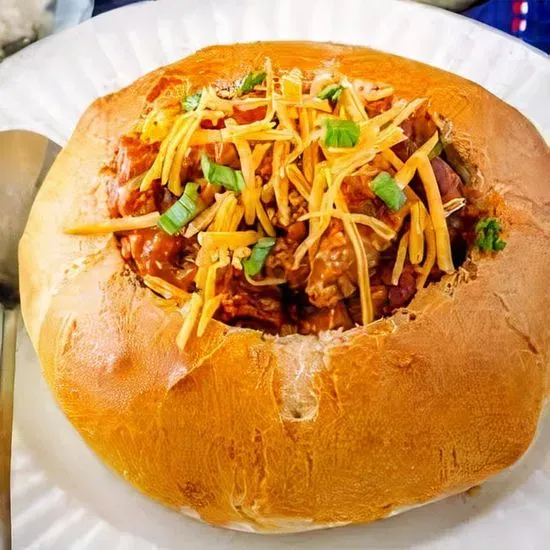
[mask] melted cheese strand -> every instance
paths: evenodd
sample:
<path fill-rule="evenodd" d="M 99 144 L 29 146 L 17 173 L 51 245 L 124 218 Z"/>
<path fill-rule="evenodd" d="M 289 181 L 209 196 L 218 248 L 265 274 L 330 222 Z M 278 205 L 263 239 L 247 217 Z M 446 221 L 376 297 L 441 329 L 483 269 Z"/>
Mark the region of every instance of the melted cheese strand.
<path fill-rule="evenodd" d="M 205 303 L 215 296 L 215 290 L 217 273 L 217 269 L 226 263 L 220 260 L 209 266 L 206 277 L 204 285 L 204 299 Z"/>
<path fill-rule="evenodd" d="M 229 115 L 233 113 L 234 103 L 233 101 L 225 99 L 219 97 L 215 91 L 212 86 L 208 86 L 207 88 L 203 90 L 201 97 L 202 108 L 207 108 L 212 110 L 221 111 Z"/>
<path fill-rule="evenodd" d="M 283 129 L 272 129 L 259 132 L 251 132 L 246 135 L 246 139 L 250 141 L 290 141 L 293 139 L 293 135 L 291 131 Z"/>
<path fill-rule="evenodd" d="M 275 88 L 273 70 L 271 60 L 267 57 L 264 64 L 264 69 L 266 73 L 266 98 L 268 101 L 268 105 L 265 116 L 263 120 L 267 122 L 271 121 L 275 113 Z"/>
<path fill-rule="evenodd" d="M 191 298 L 191 294 L 168 282 L 161 278 L 147 274 L 143 278 L 144 284 L 159 295 L 168 300 L 175 300 L 180 305 L 184 304 Z"/>
<path fill-rule="evenodd" d="M 362 100 L 353 86 L 347 79 L 343 79 L 341 83 L 344 87 L 340 96 L 339 101 L 354 122 L 360 122 L 368 120 L 369 118 L 367 114 Z"/>
<path fill-rule="evenodd" d="M 460 198 L 455 198 L 450 200 L 443 205 L 446 217 L 447 217 L 461 209 L 466 205 L 466 199 L 462 197 L 458 197 Z"/>
<path fill-rule="evenodd" d="M 390 87 L 386 87 L 388 88 L 384 88 L 372 91 L 365 95 L 364 98 L 367 102 L 373 102 L 392 96 L 394 93 L 394 88 Z"/>
<path fill-rule="evenodd" d="M 391 123 L 399 113 L 403 110 L 403 105 L 407 103 L 405 103 L 398 101 L 393 107 L 372 118 L 366 122 L 360 123 L 360 125 L 371 125 L 376 127 L 380 129 L 387 124 Z M 393 127 L 397 127 L 398 125 L 392 124 Z"/>
<path fill-rule="evenodd" d="M 254 172 L 259 168 L 268 150 L 271 148 L 272 144 L 270 143 L 260 143 L 255 145 L 252 154 L 252 165 Z"/>
<path fill-rule="evenodd" d="M 307 117 L 308 119 L 308 134 L 307 138 L 303 138 L 303 144 L 309 143 L 309 145 L 304 145 L 304 151 L 302 155 L 302 163 L 304 176 L 312 185 L 315 173 L 315 166 L 317 162 L 319 144 L 315 141 L 311 141 L 311 129 L 314 128 L 317 116 L 314 112 L 310 112 Z"/>
<path fill-rule="evenodd" d="M 141 192 L 147 191 L 151 186 L 154 180 L 161 178 L 164 159 L 169 145 L 185 123 L 189 117 L 188 113 L 180 115 L 176 120 L 172 128 L 165 139 L 163 141 L 153 164 L 145 176 L 141 184 L 140 189 Z"/>
<path fill-rule="evenodd" d="M 395 180 L 401 189 L 404 189 L 410 182 L 414 176 L 422 159 L 430 153 L 437 144 L 439 137 L 439 133 L 437 130 L 432 137 L 427 141 L 408 159 L 395 176 Z"/>
<path fill-rule="evenodd" d="M 189 143 L 190 146 L 197 146 L 212 143 L 233 142 L 235 139 L 244 138 L 250 141 L 265 141 L 269 142 L 274 141 L 290 141 L 292 138 L 292 132 L 285 130 L 280 130 L 270 129 L 258 131 L 252 130 L 242 136 L 230 136 L 229 138 L 223 133 L 223 130 L 212 130 L 198 129 L 193 135 Z"/>
<path fill-rule="evenodd" d="M 397 254 L 396 259 L 392 273 L 391 284 L 398 287 L 400 277 L 402 273 L 404 266 L 407 254 L 407 250 L 409 243 L 409 232 L 405 232 L 400 240 Z"/>
<path fill-rule="evenodd" d="M 85 223 L 68 227 L 64 229 L 64 234 L 77 235 L 97 235 L 148 228 L 156 226 L 160 218 L 159 212 L 153 212 L 142 216 L 117 218 L 106 220 Z"/>
<path fill-rule="evenodd" d="M 179 196 L 183 193 L 183 189 L 181 181 L 181 171 L 183 164 L 183 162 L 189 151 L 189 142 L 193 134 L 200 124 L 200 118 L 197 117 L 188 124 L 187 131 L 178 146 L 169 175 L 168 188 L 174 195 Z"/>
<path fill-rule="evenodd" d="M 430 215 L 434 228 L 436 240 L 437 255 L 438 265 L 441 270 L 447 273 L 452 273 L 454 270 L 451 247 L 450 238 L 445 218 L 445 212 L 442 204 L 441 197 L 433 169 L 427 155 L 420 156 L 418 171 L 423 183 L 426 194 Z"/>
<path fill-rule="evenodd" d="M 237 205 L 234 210 L 232 217 L 228 221 L 225 230 L 228 232 L 237 232 L 239 226 L 245 214 L 245 209 L 242 205 Z"/>
<path fill-rule="evenodd" d="M 416 265 L 422 262 L 424 254 L 424 228 L 425 222 L 424 215 L 424 211 L 421 207 L 420 202 L 416 201 L 410 207 L 411 220 L 410 237 L 409 256 L 411 264 Z"/>
<path fill-rule="evenodd" d="M 295 164 L 289 164 L 286 169 L 287 175 L 290 181 L 303 198 L 309 201 L 309 196 L 311 189 L 309 184 L 300 170 Z"/>
<path fill-rule="evenodd" d="M 223 294 L 213 297 L 206 301 L 202 311 L 198 325 L 197 332 L 197 337 L 202 337 L 204 334 L 208 325 L 212 319 L 217 310 L 221 304 L 223 298 Z"/>
<path fill-rule="evenodd" d="M 321 111 L 328 113 L 332 113 L 332 108 L 328 100 L 322 100 L 316 97 L 310 98 L 304 98 L 304 99 L 301 105 L 304 108 Z"/>
<path fill-rule="evenodd" d="M 331 216 L 328 212 L 332 210 L 335 203 L 336 197 L 339 192 L 342 183 L 346 176 L 352 173 L 365 163 L 364 152 L 363 155 L 359 154 L 352 155 L 343 166 L 339 167 L 333 182 L 331 180 L 331 173 L 335 172 L 334 168 L 330 167 L 325 169 L 325 176 L 327 183 L 327 190 L 322 198 L 320 208 L 315 209 L 325 213 L 316 225 L 315 229 L 310 222 L 310 232 L 308 236 L 298 247 L 294 255 L 295 259 L 293 265 L 293 269 L 297 269 L 308 250 L 314 247 L 327 229 L 330 223 Z M 374 157 L 374 153 L 370 153 L 370 161 Z"/>
<path fill-rule="evenodd" d="M 263 229 L 268 236 L 274 237 L 276 236 L 276 232 L 268 216 L 262 203 L 259 200 L 256 205 L 256 214 L 259 221 Z"/>
<path fill-rule="evenodd" d="M 234 143 L 240 158 L 241 169 L 246 185 L 242 192 L 242 199 L 245 209 L 245 222 L 249 225 L 254 224 L 256 213 L 256 204 L 259 199 L 259 190 L 256 189 L 256 181 L 251 149 L 249 144 L 246 140 L 238 139 Z"/>
<path fill-rule="evenodd" d="M 265 132 L 273 129 L 276 123 L 272 122 L 258 121 L 247 124 L 239 125 L 235 124 L 229 125 L 221 130 L 222 141 L 231 141 L 240 138 L 245 138 L 249 139 L 249 134 L 255 134 Z"/>
<path fill-rule="evenodd" d="M 388 242 L 396 238 L 396 232 L 388 225 L 374 217 L 362 214 L 350 213 L 346 213 L 337 209 L 333 209 L 326 212 L 310 212 L 300 217 L 298 221 L 304 221 L 324 216 L 328 214 L 333 217 L 343 220 L 348 219 L 355 223 L 368 226 L 378 235 Z"/>
<path fill-rule="evenodd" d="M 250 231 L 236 231 L 230 232 L 226 231 L 222 232 L 203 232 L 198 235 L 199 244 L 208 249 L 215 249 L 224 248 L 234 250 L 238 248 L 249 246 L 256 243 L 260 236 L 256 231 L 248 230 Z"/>
<path fill-rule="evenodd" d="M 295 104 L 301 104 L 302 100 L 302 84 L 301 71 L 294 69 L 288 74 L 281 77 L 281 87 L 284 99 Z"/>
<path fill-rule="evenodd" d="M 161 176 L 161 184 L 165 186 L 168 182 L 173 161 L 178 147 L 188 133 L 191 122 L 191 118 L 187 118 L 176 135 L 171 141 L 168 146 L 163 164 Z"/>
<path fill-rule="evenodd" d="M 407 119 L 423 104 L 428 100 L 425 98 L 420 98 L 414 100 L 410 102 L 394 120 L 394 124 L 398 126 Z"/>
<path fill-rule="evenodd" d="M 437 130 L 415 153 L 416 157 L 428 156 L 436 146 L 439 140 L 439 131 Z"/>
<path fill-rule="evenodd" d="M 176 341 L 177 345 L 180 350 L 184 350 L 194 328 L 199 316 L 203 301 L 201 296 L 197 293 L 194 293 L 188 303 L 187 311 L 184 315 L 184 320 L 181 328 L 177 336 Z"/>
<path fill-rule="evenodd" d="M 374 311 L 370 287 L 370 280 L 368 260 L 363 242 L 358 230 L 356 224 L 349 219 L 344 219 L 343 224 L 354 249 L 357 265 L 357 276 L 360 294 L 360 298 L 362 315 L 362 323 L 364 327 L 374 320 Z M 339 192 L 336 198 L 336 206 L 342 211 L 347 213 L 347 206 L 342 195 Z"/>
<path fill-rule="evenodd" d="M 200 266 L 196 273 L 194 281 L 198 289 L 203 289 L 206 283 L 206 279 L 208 272 L 209 265 L 202 265 L 204 266 Z M 197 265 L 199 265 L 198 263 L 197 261 Z"/>
<path fill-rule="evenodd" d="M 323 208 L 323 204 L 328 203 L 325 199 L 332 182 L 331 173 L 327 166 L 319 164 L 309 200 L 309 210 L 323 212 L 319 219 L 310 219 L 309 235 L 297 248 L 294 254 L 294 259 L 293 270 L 298 269 L 305 255 L 309 252 L 310 261 L 312 262 L 314 258 L 316 250 L 316 244 L 330 224 L 330 215 Z M 325 185 L 329 188 L 324 194 Z M 328 209 L 332 209 L 333 203 L 329 205 Z"/>
<path fill-rule="evenodd" d="M 190 238 L 197 234 L 198 232 L 203 230 L 213 222 L 221 206 L 224 201 L 231 192 L 226 192 L 216 198 L 216 202 L 203 211 L 188 224 L 184 235 L 186 238 Z"/>
<path fill-rule="evenodd" d="M 256 280 L 251 277 L 245 272 L 244 273 L 245 277 L 248 283 L 252 285 L 257 287 L 266 286 L 276 286 L 287 283 L 286 279 L 271 278 L 267 278 L 259 280 Z"/>
<path fill-rule="evenodd" d="M 327 175 L 330 179 L 330 173 L 325 161 L 316 166 L 315 169 L 315 175 L 308 203 L 308 207 L 309 211 L 319 211 L 321 207 L 323 194 L 327 185 L 328 187 L 328 182 Z M 320 225 L 320 220 L 312 219 L 309 223 L 309 234 L 311 235 L 316 233 Z M 314 256 L 314 250 L 311 248 L 309 252 L 311 262 L 313 262 Z M 298 266 L 301 261 L 301 257 L 298 262 Z"/>
<path fill-rule="evenodd" d="M 300 155 L 303 150 L 303 144 L 300 136 L 296 130 L 295 125 L 293 121 L 290 116 L 287 108 L 277 103 L 277 115 L 281 124 L 283 128 L 291 132 L 292 134 L 292 140 L 295 144 L 294 151 L 290 155 L 287 153 L 287 158 L 286 162 L 291 163 Z"/>
<path fill-rule="evenodd" d="M 273 164 L 272 175 L 269 183 L 272 185 L 279 212 L 279 220 L 284 227 L 290 224 L 290 211 L 288 201 L 288 180 L 284 172 L 284 167 L 285 159 L 288 153 L 288 146 L 284 143 L 277 143 L 274 145 Z"/>
<path fill-rule="evenodd" d="M 302 143 L 306 148 L 305 144 L 308 143 L 311 131 L 310 130 L 310 118 L 307 109 L 304 108 L 300 110 L 299 117 L 299 124 L 300 136 Z"/>
<path fill-rule="evenodd" d="M 390 149 L 385 149 L 387 150 L 382 151 L 382 154 L 385 159 L 391 164 L 396 171 L 399 171 L 404 166 L 404 162 Z"/>
<path fill-rule="evenodd" d="M 425 235 L 427 251 L 426 255 L 426 259 L 420 273 L 420 277 L 417 278 L 417 288 L 418 290 L 424 287 L 431 271 L 435 263 L 436 257 L 436 240 L 432 222 L 430 218 L 426 218 Z"/>
<path fill-rule="evenodd" d="M 233 193 L 228 193 L 222 200 L 220 207 L 215 217 L 214 223 L 212 225 L 209 229 L 212 231 L 217 232 L 226 231 L 228 224 L 232 218 L 235 210 L 237 206 L 237 199 Z"/>

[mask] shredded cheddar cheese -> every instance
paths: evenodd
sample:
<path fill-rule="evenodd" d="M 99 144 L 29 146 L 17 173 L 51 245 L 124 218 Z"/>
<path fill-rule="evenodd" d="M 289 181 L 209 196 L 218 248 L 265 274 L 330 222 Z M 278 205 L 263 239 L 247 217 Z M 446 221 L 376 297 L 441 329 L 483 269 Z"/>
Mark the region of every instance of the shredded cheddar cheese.
<path fill-rule="evenodd" d="M 237 139 L 234 143 L 240 158 L 241 170 L 247 187 L 242 191 L 242 198 L 245 208 L 245 220 L 248 226 L 254 223 L 256 215 L 256 205 L 259 200 L 259 191 L 256 186 L 256 181 L 251 148 L 247 140 Z"/>
<path fill-rule="evenodd" d="M 447 274 L 454 270 L 446 217 L 466 206 L 466 200 L 460 197 L 443 204 L 429 156 L 437 148 L 440 137 L 438 130 L 404 162 L 392 149 L 408 138 L 401 125 L 426 103 L 428 99 L 397 100 L 390 85 L 354 80 L 324 71 L 310 79 L 297 69 L 275 74 L 270 60 L 266 59 L 263 71 L 252 74 L 254 84 L 246 91 L 244 86 L 216 91 L 211 85 L 184 97 L 184 109 L 173 103 L 164 108 L 156 104 L 141 120 L 138 131 L 145 144 L 159 143 L 158 153 L 149 169 L 132 180 L 132 188 L 144 192 L 161 183 L 179 200 L 175 207 L 186 209 L 173 231 L 193 241 L 196 251 L 195 292 L 190 294 L 158 277 L 144 276 L 144 283 L 158 295 L 181 305 L 184 318 L 176 343 L 183 350 L 191 337 L 202 337 L 219 308 L 227 308 L 221 282 L 229 270 L 234 270 L 253 287 L 285 285 L 286 279 L 270 277 L 270 265 L 264 272 L 250 269 L 251 259 L 264 258 L 294 221 L 307 222 L 299 229 L 304 236 L 288 254 L 294 270 L 314 262 L 333 219 L 340 220 L 355 256 L 356 278 L 363 326 L 373 322 L 375 315 L 369 272 L 381 252 L 396 254 L 390 283 L 397 285 L 405 267 L 412 264 L 417 274 L 417 289 L 424 287 L 435 264 Z M 66 233 L 88 235 L 143 229 L 158 225 L 161 213 L 81 224 L 66 229 Z M 397 187 L 401 200 L 396 205 L 384 194 L 366 188 L 365 195 L 373 197 L 371 208 L 353 208 L 346 188 L 360 177 L 367 187 L 382 171 L 386 171 L 386 181 Z M 327 127 L 338 125 L 353 129 L 351 141 L 329 141 Z M 198 172 L 192 164 L 204 149 L 216 151 L 216 162 Z M 369 103 L 382 101 L 382 113 L 368 117 Z M 410 186 L 423 185 L 425 197 L 421 199 Z M 192 173 L 192 188 L 186 186 L 182 174 Z M 380 204 L 386 213 L 380 214 Z"/>
<path fill-rule="evenodd" d="M 303 174 L 296 164 L 292 164 L 287 167 L 286 171 L 288 177 L 298 192 L 307 200 L 309 200 L 310 186 L 308 182 Z"/>
<path fill-rule="evenodd" d="M 420 201 L 415 201 L 410 208 L 411 220 L 409 254 L 410 261 L 413 265 L 417 265 L 422 261 L 424 254 L 424 226 L 425 224 L 424 211 L 421 207 Z"/>
<path fill-rule="evenodd" d="M 447 203 L 443 204 L 443 208 L 445 212 L 446 217 L 462 209 L 466 204 L 466 199 L 459 197 L 461 198 L 450 199 Z"/>
<path fill-rule="evenodd" d="M 208 324 L 213 317 L 220 305 L 224 296 L 220 294 L 209 299 L 205 304 L 202 310 L 197 330 L 197 336 L 202 337 L 207 328 Z"/>
<path fill-rule="evenodd" d="M 76 235 L 95 235 L 142 229 L 153 227 L 158 223 L 160 216 L 159 212 L 154 212 L 141 216 L 120 218 L 84 223 L 68 227 L 63 231 L 67 234 Z"/>
<path fill-rule="evenodd" d="M 412 101 L 398 114 L 394 120 L 394 125 L 399 125 L 407 119 L 423 104 L 428 100 L 425 98 L 420 98 Z"/>
<path fill-rule="evenodd" d="M 425 233 L 426 245 L 427 249 L 426 258 L 420 272 L 420 275 L 417 279 L 417 289 L 423 288 L 434 265 L 435 265 L 436 255 L 436 241 L 434 229 L 430 217 L 426 218 Z"/>
<path fill-rule="evenodd" d="M 388 225 L 374 217 L 362 214 L 344 212 L 338 209 L 333 209 L 326 212 L 310 212 L 300 217 L 299 221 L 311 220 L 313 218 L 318 218 L 328 214 L 332 217 L 337 218 L 342 220 L 347 219 L 359 224 L 368 226 L 372 229 L 381 237 L 386 240 L 390 241 L 396 238 L 396 232 Z"/>
<path fill-rule="evenodd" d="M 205 232 L 199 233 L 198 239 L 200 245 L 208 249 L 217 249 L 222 247 L 234 250 L 237 248 L 244 247 L 251 245 L 258 241 L 259 237 L 258 233 L 255 231 L 236 231 L 228 232 Z"/>
<path fill-rule="evenodd" d="M 258 170 L 266 154 L 271 147 L 271 143 L 258 143 L 254 148 L 252 155 L 252 166 L 254 173 Z"/>
<path fill-rule="evenodd" d="M 342 84 L 344 88 L 343 89 L 339 100 L 341 104 L 345 109 L 346 113 L 348 113 L 353 121 L 359 122 L 368 120 L 368 116 L 364 107 L 364 105 L 359 95 L 352 84 L 347 79 L 343 79 Z"/>
<path fill-rule="evenodd" d="M 187 307 L 182 310 L 182 315 L 184 315 L 184 320 L 181 328 L 177 336 L 176 343 L 180 350 L 184 350 L 196 324 L 199 318 L 200 313 L 203 301 L 201 295 L 197 293 L 193 293 Z"/>
<path fill-rule="evenodd" d="M 188 225 L 184 235 L 186 238 L 190 238 L 206 228 L 213 222 L 223 202 L 231 195 L 228 191 L 216 198 L 216 202 L 202 212 L 194 219 Z"/>
<path fill-rule="evenodd" d="M 268 216 L 262 203 L 259 200 L 256 204 L 256 214 L 259 221 L 263 229 L 268 236 L 275 237 L 276 234 L 275 229 Z"/>
<path fill-rule="evenodd" d="M 418 167 L 419 173 L 423 183 L 427 198 L 430 216 L 432 220 L 435 234 L 438 265 L 441 270 L 449 274 L 454 271 L 449 233 L 445 218 L 446 217 L 434 172 L 430 162 L 427 156 L 424 153 L 420 158 Z"/>
<path fill-rule="evenodd" d="M 146 275 L 142 278 L 145 285 L 165 299 L 174 299 L 178 304 L 182 305 L 188 301 L 191 297 L 191 294 L 170 283 L 159 277 L 150 275 Z"/>
<path fill-rule="evenodd" d="M 343 221 L 344 227 L 353 246 L 356 258 L 357 266 L 357 277 L 359 286 L 362 317 L 362 324 L 367 325 L 373 321 L 374 317 L 374 312 L 370 287 L 370 283 L 369 266 L 364 244 L 359 233 L 356 225 L 352 220 L 345 218 Z M 336 204 L 338 208 L 344 212 L 347 212 L 347 206 L 341 194 L 336 196 Z"/>
<path fill-rule="evenodd" d="M 407 254 L 407 250 L 409 245 L 409 232 L 403 233 L 403 235 L 399 243 L 399 245 L 395 263 L 393 268 L 391 281 L 394 286 L 398 285 L 404 266 Z"/>
<path fill-rule="evenodd" d="M 288 148 L 286 144 L 282 143 L 275 143 L 273 157 L 273 169 L 270 182 L 273 188 L 274 194 L 277 204 L 281 223 L 285 226 L 289 224 L 290 217 L 288 201 L 288 180 L 284 171 L 284 167 L 285 159 L 288 154 Z"/>

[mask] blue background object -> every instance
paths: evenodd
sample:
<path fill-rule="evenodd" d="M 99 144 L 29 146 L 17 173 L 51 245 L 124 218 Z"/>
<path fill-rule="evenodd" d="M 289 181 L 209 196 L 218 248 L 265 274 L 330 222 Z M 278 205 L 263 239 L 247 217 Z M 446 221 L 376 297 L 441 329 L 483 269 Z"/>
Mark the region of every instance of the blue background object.
<path fill-rule="evenodd" d="M 130 4 L 138 2 L 142 0 L 95 0 L 95 5 L 93 15 L 97 15 L 115 8 L 121 7 Z"/>
<path fill-rule="evenodd" d="M 474 7 L 465 11 L 464 15 L 482 22 L 515 36 L 549 53 L 550 49 L 550 0 L 526 0 L 522 1 L 510 0 L 484 0 Z M 94 15 L 122 6 L 137 2 L 141 0 L 95 0 Z M 521 11 L 522 5 L 527 5 L 527 13 L 522 15 Z"/>
<path fill-rule="evenodd" d="M 528 0 L 524 1 L 508 0 L 488 0 L 468 10 L 463 14 L 515 36 L 548 53 L 550 52 L 550 0 Z M 527 12 L 522 14 L 522 9 Z"/>

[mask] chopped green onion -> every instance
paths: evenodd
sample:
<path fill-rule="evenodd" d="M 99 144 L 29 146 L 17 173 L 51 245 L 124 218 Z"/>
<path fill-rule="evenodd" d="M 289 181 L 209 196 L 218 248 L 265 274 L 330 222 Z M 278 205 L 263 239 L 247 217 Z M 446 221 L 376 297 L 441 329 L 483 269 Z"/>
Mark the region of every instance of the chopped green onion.
<path fill-rule="evenodd" d="M 252 277 L 260 273 L 269 254 L 275 243 L 275 238 L 271 237 L 266 237 L 258 240 L 258 241 L 253 248 L 250 256 L 242 262 L 246 274 Z"/>
<path fill-rule="evenodd" d="M 202 95 L 202 90 L 186 97 L 182 101 L 182 105 L 185 111 L 187 112 L 196 110 L 198 108 Z"/>
<path fill-rule="evenodd" d="M 359 140 L 360 132 L 359 126 L 354 122 L 350 120 L 334 119 L 327 118 L 323 121 L 325 128 L 325 135 L 324 139 L 326 147 L 349 148 L 356 146 Z"/>
<path fill-rule="evenodd" d="M 506 247 L 507 243 L 499 238 L 502 231 L 501 225 L 497 219 L 493 218 L 484 218 L 478 222 L 475 229 L 476 233 L 476 244 L 483 252 L 497 252 L 502 250 Z"/>
<path fill-rule="evenodd" d="M 231 191 L 239 193 L 245 188 L 245 182 L 241 171 L 233 169 L 229 167 L 217 164 L 211 161 L 204 151 L 201 156 L 201 167 L 205 178 L 212 184 L 218 186 L 222 186 Z"/>
<path fill-rule="evenodd" d="M 371 188 L 375 195 L 381 199 L 386 204 L 390 210 L 395 211 L 399 210 L 406 203 L 406 197 L 402 189 L 397 184 L 394 178 L 388 172 L 380 172 L 370 184 Z"/>
<path fill-rule="evenodd" d="M 431 161 L 435 158 L 440 156 L 443 151 L 444 147 L 442 142 L 443 141 L 439 140 L 428 156 Z"/>
<path fill-rule="evenodd" d="M 157 225 L 164 231 L 170 235 L 176 234 L 183 226 L 187 224 L 201 212 L 206 207 L 198 194 L 198 183 L 189 182 L 187 183 L 183 194 L 160 218 Z"/>
<path fill-rule="evenodd" d="M 265 80 L 266 76 L 266 71 L 258 71 L 249 73 L 246 78 L 242 81 L 238 90 L 238 95 L 246 94 L 253 91 L 256 86 L 261 84 Z"/>
<path fill-rule="evenodd" d="M 337 101 L 343 90 L 343 86 L 336 84 L 330 84 L 325 87 L 317 96 L 319 98 L 325 100 L 327 99 L 331 101 Z"/>

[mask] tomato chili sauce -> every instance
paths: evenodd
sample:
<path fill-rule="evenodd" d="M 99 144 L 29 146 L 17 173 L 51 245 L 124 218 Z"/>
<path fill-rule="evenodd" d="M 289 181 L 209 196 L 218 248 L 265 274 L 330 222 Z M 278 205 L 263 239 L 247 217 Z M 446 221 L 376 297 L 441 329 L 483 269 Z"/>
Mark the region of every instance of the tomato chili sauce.
<path fill-rule="evenodd" d="M 388 85 L 348 79 L 338 75 L 303 75 L 296 70 L 283 74 L 269 74 L 270 69 L 246 75 L 232 86 L 219 89 L 189 90 L 180 75 L 162 77 L 147 97 L 145 112 L 135 131 L 119 139 L 110 164 L 105 167 L 111 218 L 140 217 L 157 211 L 161 215 L 158 225 L 116 233 L 122 256 L 142 279 L 161 281 L 188 294 L 200 294 L 203 309 L 210 303 L 211 316 L 229 325 L 258 329 L 271 334 L 309 334 L 332 329 L 346 330 L 365 323 L 365 292 L 369 292 L 370 322 L 407 306 L 418 290 L 466 262 L 469 249 L 476 244 L 491 253 L 503 248 L 498 221 L 492 218 L 491 198 L 481 197 L 468 185 L 469 172 L 458 158 L 452 144 L 442 138 L 441 118 L 430 112 L 428 101 L 409 102 L 398 99 Z M 341 181 L 319 237 L 300 257 L 300 251 L 323 222 L 321 213 L 311 211 L 317 178 L 324 165 L 332 166 L 366 141 L 365 128 L 379 119 L 376 133 L 387 131 L 398 137 L 385 150 L 371 150 Z M 175 152 L 177 175 L 172 164 L 168 185 L 155 163 L 177 122 L 187 113 L 201 113 L 206 117 L 197 119 L 193 136 L 180 156 Z M 227 216 L 238 216 L 231 233 L 246 238 L 256 232 L 250 243 L 218 248 L 208 256 L 204 251 L 210 231 L 213 240 L 225 222 L 214 217 L 199 231 L 190 231 L 194 222 L 219 203 L 231 200 Z M 433 199 L 422 176 L 431 172 L 437 184 L 438 204 L 442 204 L 449 241 L 451 269 L 443 270 L 439 256 L 440 234 L 428 228 L 435 225 Z M 430 165 L 413 172 L 403 187 L 398 182 L 414 155 L 432 140 L 435 146 L 426 152 Z M 216 139 L 217 133 L 269 120 L 269 128 L 249 132 L 244 139 Z M 339 178 L 336 168 L 317 189 L 328 200 L 331 184 Z M 422 250 L 413 258 L 413 224 L 418 224 L 416 239 L 422 234 Z M 256 210 L 249 211 L 250 181 L 255 185 Z M 361 223 L 366 219 L 377 221 L 392 238 L 382 238 L 376 225 Z M 268 116 L 276 98 L 282 104 Z M 215 264 L 213 279 L 205 274 Z M 252 174 L 244 163 L 254 161 Z M 242 150 L 253 153 L 245 161 Z M 395 112 L 386 122 L 380 117 Z"/>

